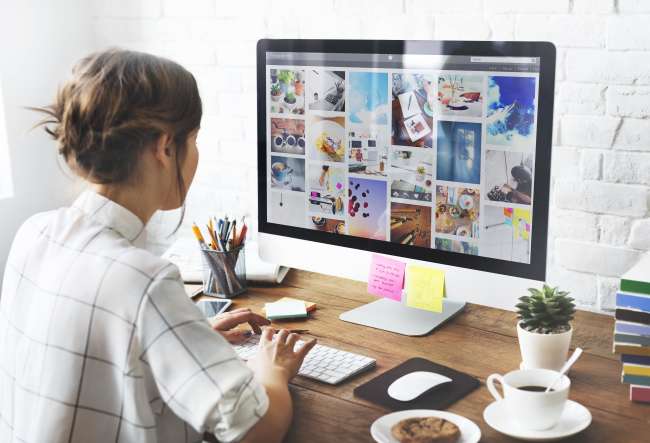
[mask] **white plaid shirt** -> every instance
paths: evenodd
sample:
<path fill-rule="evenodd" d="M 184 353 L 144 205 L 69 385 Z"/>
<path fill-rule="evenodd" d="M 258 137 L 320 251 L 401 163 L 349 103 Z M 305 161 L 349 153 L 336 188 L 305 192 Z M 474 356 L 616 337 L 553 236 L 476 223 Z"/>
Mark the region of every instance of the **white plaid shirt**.
<path fill-rule="evenodd" d="M 132 212 L 93 192 L 87 191 L 70 207 L 36 215 L 28 220 L 17 233 L 8 258 L 0 302 L 0 442 L 180 442 L 201 440 L 204 431 L 213 433 L 222 441 L 239 440 L 265 413 L 269 403 L 266 392 L 226 340 L 213 330 L 185 293 L 177 266 L 142 249 L 144 225 Z"/>

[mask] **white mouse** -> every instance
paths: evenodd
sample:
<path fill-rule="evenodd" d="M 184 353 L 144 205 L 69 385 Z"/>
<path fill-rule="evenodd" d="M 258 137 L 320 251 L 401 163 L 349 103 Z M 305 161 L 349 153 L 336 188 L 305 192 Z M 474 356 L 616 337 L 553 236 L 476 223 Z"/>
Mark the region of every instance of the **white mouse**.
<path fill-rule="evenodd" d="M 411 401 L 433 388 L 445 383 L 451 383 L 452 379 L 442 375 L 433 372 L 421 371 L 416 371 L 407 374 L 397 379 L 391 383 L 387 390 L 388 395 L 392 398 L 401 401 Z"/>

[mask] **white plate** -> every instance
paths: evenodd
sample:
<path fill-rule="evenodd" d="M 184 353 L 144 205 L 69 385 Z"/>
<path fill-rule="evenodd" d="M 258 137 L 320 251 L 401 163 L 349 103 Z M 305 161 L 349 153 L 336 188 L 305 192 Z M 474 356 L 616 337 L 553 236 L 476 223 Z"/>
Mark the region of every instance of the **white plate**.
<path fill-rule="evenodd" d="M 457 443 L 476 443 L 480 441 L 481 435 L 480 428 L 472 421 L 464 417 L 449 412 L 436 410 L 406 410 L 391 413 L 383 416 L 374 421 L 370 429 L 371 435 L 376 442 L 381 443 L 400 443 L 391 435 L 391 428 L 398 422 L 405 419 L 415 417 L 435 417 L 445 419 L 455 424 L 460 429 L 461 437 Z"/>
<path fill-rule="evenodd" d="M 322 120 L 312 125 L 309 137 L 309 144 L 315 153 L 316 152 L 319 158 L 324 161 L 333 161 L 331 157 L 317 149 L 316 146 L 316 141 L 323 132 L 328 136 L 337 141 L 339 141 L 344 145 L 345 130 L 341 125 L 331 120 Z M 343 157 L 341 161 L 345 160 Z"/>
<path fill-rule="evenodd" d="M 592 416 L 588 409 L 578 403 L 568 399 L 565 408 L 557 425 L 550 429 L 541 431 L 527 430 L 519 428 L 514 422 L 507 417 L 503 401 L 492 402 L 485 410 L 483 414 L 484 419 L 487 424 L 494 429 L 504 434 L 521 440 L 545 442 L 548 441 L 553 441 L 565 438 L 580 432 L 589 426 L 592 420 Z"/>

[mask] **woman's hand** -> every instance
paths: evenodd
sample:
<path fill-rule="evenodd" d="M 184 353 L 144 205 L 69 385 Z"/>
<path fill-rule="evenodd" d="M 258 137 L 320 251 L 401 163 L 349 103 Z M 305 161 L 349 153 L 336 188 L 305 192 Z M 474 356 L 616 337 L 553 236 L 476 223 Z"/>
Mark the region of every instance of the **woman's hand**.
<path fill-rule="evenodd" d="M 247 308 L 240 308 L 232 311 L 223 313 L 216 316 L 210 320 L 213 329 L 221 334 L 232 344 L 237 344 L 246 340 L 253 333 L 262 334 L 261 326 L 265 326 L 270 324 L 269 320 Z M 233 329 L 237 326 L 246 322 L 251 326 L 252 330 L 244 329 Z"/>
<path fill-rule="evenodd" d="M 265 328 L 262 333 L 257 352 L 252 358 L 248 360 L 248 365 L 253 371 L 258 379 L 264 384 L 278 384 L 286 385 L 298 372 L 307 353 L 313 348 L 316 343 L 315 338 L 307 342 L 294 351 L 294 348 L 299 338 L 299 334 L 291 333 L 284 329 L 279 331 L 273 340 L 274 330 L 271 328 Z"/>

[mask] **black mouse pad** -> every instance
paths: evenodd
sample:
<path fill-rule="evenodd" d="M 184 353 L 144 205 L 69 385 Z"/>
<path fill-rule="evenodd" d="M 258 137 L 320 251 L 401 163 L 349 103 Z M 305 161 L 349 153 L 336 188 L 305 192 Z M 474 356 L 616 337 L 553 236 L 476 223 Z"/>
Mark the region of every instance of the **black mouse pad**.
<path fill-rule="evenodd" d="M 412 358 L 391 369 L 362 385 L 354 389 L 354 395 L 393 410 L 418 409 L 444 409 L 468 394 L 480 385 L 479 380 L 469 375 L 435 363 L 422 358 Z M 403 376 L 414 371 L 423 371 L 434 372 L 451 378 L 453 382 L 443 384 L 427 392 L 413 400 L 405 402 L 393 399 L 388 395 L 387 390 L 391 383 Z"/>

